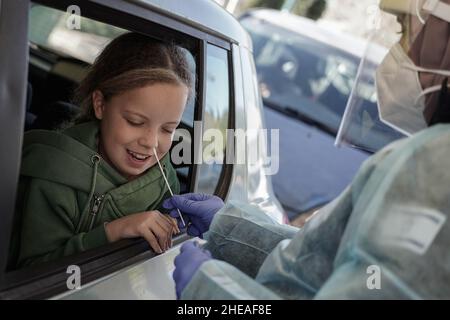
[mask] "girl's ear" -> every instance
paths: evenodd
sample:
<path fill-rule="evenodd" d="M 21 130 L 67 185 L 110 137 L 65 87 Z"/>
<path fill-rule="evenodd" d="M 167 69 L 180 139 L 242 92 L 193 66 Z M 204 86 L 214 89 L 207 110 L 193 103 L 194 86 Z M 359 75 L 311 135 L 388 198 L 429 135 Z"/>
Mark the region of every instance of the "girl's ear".
<path fill-rule="evenodd" d="M 95 115 L 98 120 L 101 120 L 103 117 L 105 106 L 104 96 L 100 90 L 94 90 L 92 94 L 92 103 L 94 110 Z"/>

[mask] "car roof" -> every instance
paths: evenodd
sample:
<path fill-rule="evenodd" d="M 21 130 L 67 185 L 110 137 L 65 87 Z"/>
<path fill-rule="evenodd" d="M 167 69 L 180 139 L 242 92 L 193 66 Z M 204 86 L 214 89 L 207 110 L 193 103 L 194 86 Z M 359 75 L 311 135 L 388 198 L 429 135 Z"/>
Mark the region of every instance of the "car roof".
<path fill-rule="evenodd" d="M 251 40 L 246 31 L 242 27 L 235 17 L 214 1 L 210 0 L 190 0 L 186 1 L 176 0 L 126 0 L 126 1 L 139 4 L 157 11 L 161 12 L 166 15 L 205 31 L 219 36 L 232 41 L 250 49 L 252 48 Z"/>
<path fill-rule="evenodd" d="M 295 15 L 288 12 L 269 9 L 253 9 L 244 14 L 242 18 L 246 16 L 251 16 L 265 21 L 277 26 L 301 35 L 306 36 L 315 40 L 334 47 L 338 49 L 360 58 L 364 56 L 368 41 L 358 37 L 343 33 L 321 25 L 310 19 Z M 379 64 L 386 54 L 388 49 L 378 44 L 372 43 L 368 53 L 367 58 L 374 63 Z"/>

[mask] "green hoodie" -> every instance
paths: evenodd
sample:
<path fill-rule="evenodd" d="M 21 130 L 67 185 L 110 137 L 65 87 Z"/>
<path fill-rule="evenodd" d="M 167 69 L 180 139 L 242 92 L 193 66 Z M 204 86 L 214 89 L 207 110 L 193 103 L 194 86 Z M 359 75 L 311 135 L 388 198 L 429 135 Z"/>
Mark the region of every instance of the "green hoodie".
<path fill-rule="evenodd" d="M 89 122 L 74 126 L 59 133 L 54 131 L 38 130 L 27 132 L 24 137 L 21 172 L 18 192 L 16 213 L 20 219 L 20 234 L 13 234 L 10 263 L 19 267 L 40 263 L 97 247 L 108 243 L 103 223 L 135 213 L 151 210 L 160 209 L 161 202 L 170 195 L 158 166 L 153 166 L 143 175 L 129 182 L 98 155 L 96 142 L 99 129 L 97 122 Z M 179 193 L 179 185 L 174 168 L 170 164 L 168 154 L 160 161 L 173 192 Z"/>

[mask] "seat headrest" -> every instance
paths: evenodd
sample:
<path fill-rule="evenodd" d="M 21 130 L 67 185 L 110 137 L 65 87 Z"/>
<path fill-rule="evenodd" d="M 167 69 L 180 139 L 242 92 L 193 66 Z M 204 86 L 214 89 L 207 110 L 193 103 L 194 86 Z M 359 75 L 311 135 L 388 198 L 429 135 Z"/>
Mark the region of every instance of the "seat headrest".
<path fill-rule="evenodd" d="M 73 104 L 67 102 L 61 101 L 57 101 L 43 108 L 41 112 L 38 114 L 36 119 L 32 125 L 33 129 L 45 129 L 52 130 L 60 128 L 62 124 L 72 121 L 75 117 L 80 111 L 79 107 Z"/>

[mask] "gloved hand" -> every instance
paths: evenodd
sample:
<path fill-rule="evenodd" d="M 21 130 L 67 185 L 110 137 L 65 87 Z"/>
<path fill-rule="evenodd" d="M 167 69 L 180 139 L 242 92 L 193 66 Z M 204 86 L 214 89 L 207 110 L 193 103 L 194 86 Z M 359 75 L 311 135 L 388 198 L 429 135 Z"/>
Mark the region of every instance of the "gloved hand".
<path fill-rule="evenodd" d="M 183 227 L 177 208 L 181 211 L 184 220 L 187 226 L 187 233 L 192 236 L 202 237 L 204 232 L 208 231 L 212 220 L 217 211 L 219 211 L 224 205 L 222 199 L 216 196 L 212 195 L 197 193 L 187 193 L 189 194 L 176 195 L 163 201 L 163 207 L 170 210 L 170 215 L 178 220 L 178 224 L 181 230 Z"/>
<path fill-rule="evenodd" d="M 189 241 L 189 242 L 183 244 L 180 249 L 180 254 L 174 259 L 175 269 L 172 276 L 175 282 L 177 299 L 180 299 L 181 294 L 184 289 L 200 266 L 205 262 L 212 259 L 211 254 L 208 250 L 201 249 L 198 242 Z"/>

